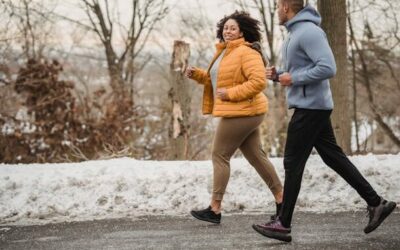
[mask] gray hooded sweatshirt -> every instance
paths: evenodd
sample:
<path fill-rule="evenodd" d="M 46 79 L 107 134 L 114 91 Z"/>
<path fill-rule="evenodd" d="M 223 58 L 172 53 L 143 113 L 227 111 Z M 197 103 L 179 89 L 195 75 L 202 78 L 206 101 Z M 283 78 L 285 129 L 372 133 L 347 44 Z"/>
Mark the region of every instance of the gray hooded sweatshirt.
<path fill-rule="evenodd" d="M 336 73 L 336 66 L 334 57 L 331 49 L 328 43 L 325 32 L 320 28 L 321 18 L 318 12 L 312 7 L 308 5 L 295 15 L 296 16 L 284 24 L 289 33 L 284 43 L 282 52 L 283 54 L 283 68 L 278 71 L 278 75 L 284 72 L 290 72 L 292 79 L 292 85 L 287 88 L 287 99 L 289 108 L 297 108 L 327 110 L 333 110 L 333 101 L 329 81 Z"/>

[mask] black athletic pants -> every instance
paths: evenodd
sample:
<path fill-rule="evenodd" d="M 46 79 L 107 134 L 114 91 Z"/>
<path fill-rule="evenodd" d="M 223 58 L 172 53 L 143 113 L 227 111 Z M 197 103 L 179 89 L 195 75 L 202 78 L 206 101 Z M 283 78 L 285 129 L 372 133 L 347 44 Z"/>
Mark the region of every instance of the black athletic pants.
<path fill-rule="evenodd" d="M 327 165 L 341 176 L 347 183 L 351 185 L 370 206 L 377 206 L 380 202 L 380 198 L 371 186 L 350 161 L 339 146 L 337 145 L 330 119 L 331 110 L 320 110 L 296 109 L 289 123 L 284 158 L 285 175 L 283 204 L 280 219 L 282 223 L 285 227 L 290 227 L 293 213 L 301 185 L 302 177 L 306 162 L 314 146 L 326 165 Z"/>

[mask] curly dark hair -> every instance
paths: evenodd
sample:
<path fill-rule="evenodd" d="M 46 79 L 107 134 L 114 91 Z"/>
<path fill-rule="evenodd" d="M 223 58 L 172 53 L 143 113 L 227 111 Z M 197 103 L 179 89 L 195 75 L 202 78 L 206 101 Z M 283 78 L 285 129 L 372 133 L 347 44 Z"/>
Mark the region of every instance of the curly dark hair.
<path fill-rule="evenodd" d="M 238 23 L 240 31 L 243 33 L 244 39 L 248 42 L 252 43 L 255 42 L 259 42 L 261 39 L 260 22 L 257 20 L 251 17 L 249 13 L 244 11 L 236 11 L 230 15 L 226 16 L 220 20 L 217 24 L 217 38 L 222 42 L 224 41 L 223 36 L 223 31 L 224 25 L 229 19 L 233 19 L 234 20 Z"/>

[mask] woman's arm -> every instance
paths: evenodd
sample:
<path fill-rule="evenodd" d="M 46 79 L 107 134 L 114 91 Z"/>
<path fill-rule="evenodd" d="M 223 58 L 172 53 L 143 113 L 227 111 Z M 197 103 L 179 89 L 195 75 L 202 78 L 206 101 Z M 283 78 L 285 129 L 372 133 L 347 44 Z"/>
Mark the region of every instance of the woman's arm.
<path fill-rule="evenodd" d="M 266 73 L 262 59 L 259 53 L 255 50 L 248 48 L 250 49 L 246 50 L 242 57 L 242 69 L 245 77 L 248 80 L 243 83 L 234 87 L 227 89 L 227 94 L 230 101 L 240 101 L 248 99 L 253 97 L 257 94 L 263 91 L 266 86 Z"/>
<path fill-rule="evenodd" d="M 205 70 L 199 68 L 193 67 L 189 67 L 187 71 L 190 70 L 191 72 L 190 76 L 188 73 L 187 76 L 191 79 L 192 79 L 196 81 L 200 84 L 202 84 L 204 85 L 209 79 L 210 78 Z"/>

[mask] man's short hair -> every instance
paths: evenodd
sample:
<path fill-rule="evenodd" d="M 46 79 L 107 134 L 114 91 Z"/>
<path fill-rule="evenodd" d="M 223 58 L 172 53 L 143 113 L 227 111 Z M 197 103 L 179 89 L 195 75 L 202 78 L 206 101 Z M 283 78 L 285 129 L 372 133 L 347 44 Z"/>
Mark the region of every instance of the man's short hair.
<path fill-rule="evenodd" d="M 303 9 L 304 7 L 304 0 L 282 0 L 282 2 L 288 4 L 289 6 L 293 11 L 293 12 L 297 13 Z"/>

